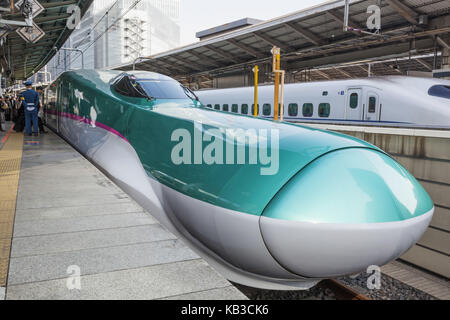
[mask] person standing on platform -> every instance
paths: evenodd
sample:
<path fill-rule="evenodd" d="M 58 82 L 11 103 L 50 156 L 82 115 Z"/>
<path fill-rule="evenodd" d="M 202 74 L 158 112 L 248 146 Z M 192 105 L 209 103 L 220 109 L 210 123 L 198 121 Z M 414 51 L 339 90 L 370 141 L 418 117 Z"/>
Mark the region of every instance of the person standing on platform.
<path fill-rule="evenodd" d="M 39 135 L 38 130 L 38 115 L 40 99 L 39 93 L 32 89 L 32 81 L 25 81 L 26 91 L 21 94 L 23 104 L 25 113 L 25 121 L 26 133 L 29 137 L 34 133 L 34 137 Z M 33 124 L 33 133 L 32 131 L 31 124 Z"/>
<path fill-rule="evenodd" d="M 38 119 L 39 133 L 44 134 L 49 133 L 45 130 L 44 125 L 44 112 L 42 103 L 39 99 L 38 115 Z M 43 94 L 43 87 L 39 87 L 36 89 L 40 96 L 44 95 Z"/>
<path fill-rule="evenodd" d="M 5 101 L 5 99 L 6 98 L 2 97 L 0 99 L 0 132 L 4 132 L 5 131 L 4 127 L 6 123 L 5 116 L 6 110 L 7 112 L 8 107 Z"/>

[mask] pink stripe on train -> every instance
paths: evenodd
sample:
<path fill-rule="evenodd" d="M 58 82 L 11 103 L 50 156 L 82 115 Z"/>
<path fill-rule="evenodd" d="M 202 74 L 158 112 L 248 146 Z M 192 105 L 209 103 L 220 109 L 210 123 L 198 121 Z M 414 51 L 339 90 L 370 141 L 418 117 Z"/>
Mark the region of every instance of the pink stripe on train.
<path fill-rule="evenodd" d="M 94 124 L 92 120 L 85 117 L 82 117 L 77 115 L 64 112 L 60 112 L 51 110 L 45 110 L 45 114 L 46 113 L 63 117 L 68 118 L 75 121 L 82 122 L 86 123 L 86 124 L 90 125 Z M 129 143 L 129 141 L 120 133 L 116 130 L 102 123 L 96 121 L 94 126 L 101 128 L 110 132 L 116 135 L 124 140 Z"/>

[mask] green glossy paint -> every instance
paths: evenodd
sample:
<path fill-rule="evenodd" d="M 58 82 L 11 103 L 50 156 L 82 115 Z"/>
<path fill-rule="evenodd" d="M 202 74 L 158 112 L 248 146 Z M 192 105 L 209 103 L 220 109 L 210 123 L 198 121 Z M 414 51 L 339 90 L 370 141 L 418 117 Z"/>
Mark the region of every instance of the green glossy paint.
<path fill-rule="evenodd" d="M 324 154 L 346 148 L 365 148 L 378 151 L 377 148 L 361 140 L 341 134 L 319 130 L 292 124 L 276 122 L 212 110 L 191 99 L 155 100 L 150 101 L 140 98 L 132 98 L 117 94 L 109 82 L 122 72 L 116 71 L 86 71 L 66 72 L 57 82 L 62 83 L 63 96 L 69 97 L 65 104 L 59 101 L 55 104 L 58 111 L 72 113 L 89 119 L 91 106 L 95 108 L 97 115 L 97 121 L 115 129 L 128 140 L 136 151 L 148 175 L 165 185 L 191 197 L 225 208 L 255 215 L 261 215 L 266 207 L 271 202 L 265 213 L 277 218 L 288 219 L 296 219 L 294 210 L 275 213 L 277 205 L 285 208 L 303 207 L 303 203 L 313 203 L 317 201 L 317 195 L 308 192 L 311 199 L 302 198 L 302 194 L 292 196 L 298 199 L 304 199 L 300 202 L 280 201 L 278 193 L 295 176 L 296 179 L 322 161 L 313 162 Z M 179 142 L 170 141 L 173 133 L 176 129 L 186 129 L 193 137 L 195 125 L 204 131 L 210 129 L 275 129 L 279 130 L 279 172 L 271 176 L 261 176 L 261 165 L 224 165 L 188 164 L 176 165 L 172 162 L 171 155 L 173 149 Z M 326 197 L 339 198 L 348 193 L 346 189 L 336 184 L 337 190 L 327 189 L 328 195 L 318 198 L 325 203 L 333 203 Z M 330 176 L 322 174 L 316 184 L 327 184 L 331 176 L 338 176 L 342 173 L 323 168 Z M 333 215 L 341 215 L 344 207 L 326 213 L 327 219 Z M 231 141 L 218 137 L 224 144 L 224 150 Z M 298 175 L 296 174 L 312 162 L 314 164 Z M 135 73 L 138 78 L 144 78 L 147 73 Z M 345 160 L 342 165 L 335 170 L 345 170 Z M 75 91 L 82 94 L 84 99 L 77 98 Z M 352 160 L 351 149 L 345 151 Z M 327 155 L 322 159 L 326 160 L 331 155 Z M 369 221 L 378 221 L 369 217 Z M 380 181 L 376 186 L 383 186 Z M 372 180 L 377 183 L 375 175 Z M 349 182 L 341 181 L 342 185 Z M 405 216 L 402 210 L 400 216 Z M 276 200 L 271 201 L 277 195 Z"/>
<path fill-rule="evenodd" d="M 433 207 L 432 201 L 424 189 L 410 173 L 394 160 L 383 153 L 374 150 L 364 149 L 347 149 L 329 153 L 316 160 L 299 172 L 287 185 L 283 187 L 266 208 L 263 215 L 272 218 L 296 221 L 318 223 L 377 223 L 401 221 L 417 217 L 429 212 Z"/>

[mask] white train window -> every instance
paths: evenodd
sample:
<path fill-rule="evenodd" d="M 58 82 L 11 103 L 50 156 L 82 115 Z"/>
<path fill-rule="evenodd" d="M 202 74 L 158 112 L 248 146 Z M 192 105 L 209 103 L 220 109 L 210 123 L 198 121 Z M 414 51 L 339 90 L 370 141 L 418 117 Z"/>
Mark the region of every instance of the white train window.
<path fill-rule="evenodd" d="M 263 107 L 263 115 L 266 116 L 270 116 L 271 114 L 271 104 L 264 104 Z"/>
<path fill-rule="evenodd" d="M 314 108 L 312 103 L 305 103 L 303 106 L 303 117 L 311 117 L 313 116 Z"/>
<path fill-rule="evenodd" d="M 370 98 L 369 96 L 369 105 L 368 112 L 371 113 L 375 113 L 376 111 L 376 101 L 377 101 L 376 97 L 371 96 Z"/>
<path fill-rule="evenodd" d="M 249 109 L 248 104 L 243 104 L 241 108 L 241 112 L 242 114 L 246 114 L 247 115 L 249 110 L 247 109 Z"/>
<path fill-rule="evenodd" d="M 211 104 L 207 104 L 207 108 L 212 108 L 212 105 Z"/>
<path fill-rule="evenodd" d="M 214 109 L 216 110 L 220 110 L 220 104 L 215 104 Z"/>
<path fill-rule="evenodd" d="M 358 107 L 359 97 L 357 93 L 352 93 L 350 96 L 350 108 L 355 109 Z"/>
<path fill-rule="evenodd" d="M 331 107 L 329 103 L 322 103 L 320 104 L 319 105 L 319 117 L 329 117 L 331 109 Z"/>
<path fill-rule="evenodd" d="M 232 112 L 234 113 L 238 113 L 238 104 L 233 104 L 232 107 Z"/>
<path fill-rule="evenodd" d="M 296 117 L 298 114 L 298 104 L 294 103 L 290 103 L 292 104 L 289 104 L 288 109 L 288 113 L 290 117 Z"/>
<path fill-rule="evenodd" d="M 229 110 L 229 105 L 228 104 L 224 104 L 223 107 L 223 111 L 228 112 Z"/>

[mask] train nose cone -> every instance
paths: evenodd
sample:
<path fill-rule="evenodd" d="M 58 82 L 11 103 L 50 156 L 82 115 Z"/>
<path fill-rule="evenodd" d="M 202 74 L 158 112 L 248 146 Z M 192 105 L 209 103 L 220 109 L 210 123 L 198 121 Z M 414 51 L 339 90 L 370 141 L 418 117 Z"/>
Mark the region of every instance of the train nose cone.
<path fill-rule="evenodd" d="M 261 232 L 267 247 L 274 258 L 286 269 L 298 275 L 313 278 L 321 278 L 334 277 L 366 271 L 367 267 L 374 265 L 381 266 L 397 258 L 413 246 L 421 237 L 431 221 L 434 210 L 433 202 L 418 181 L 392 158 L 376 150 L 355 148 L 341 150 L 324 155 L 307 166 L 285 185 L 264 210 L 260 223 Z"/>

